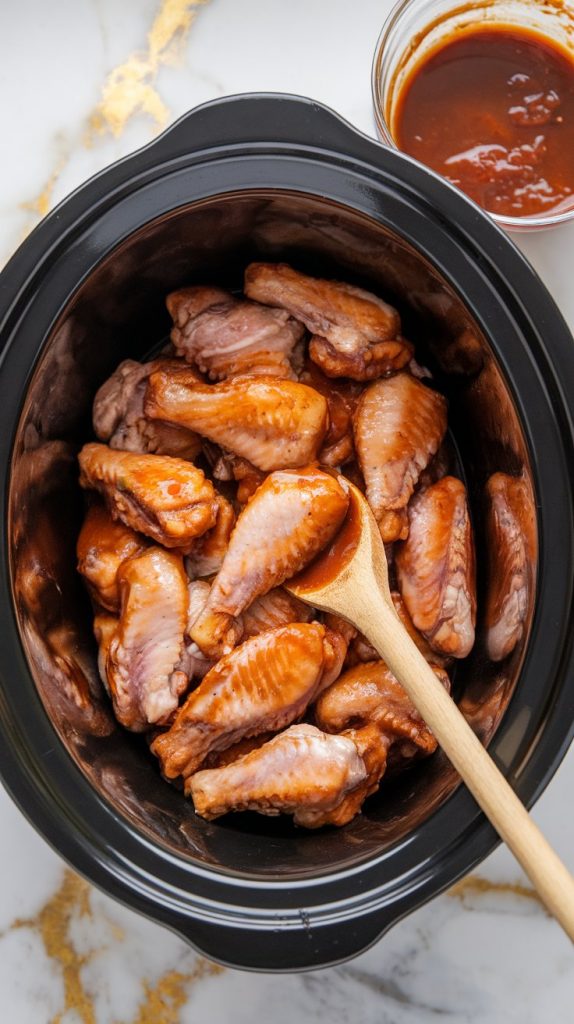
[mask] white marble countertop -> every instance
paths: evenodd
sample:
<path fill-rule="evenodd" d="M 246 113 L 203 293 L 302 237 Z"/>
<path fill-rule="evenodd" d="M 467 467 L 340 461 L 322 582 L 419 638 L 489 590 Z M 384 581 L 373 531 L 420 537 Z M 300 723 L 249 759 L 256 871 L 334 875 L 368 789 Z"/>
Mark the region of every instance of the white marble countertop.
<path fill-rule="evenodd" d="M 399 924 L 377 945 L 350 964 L 311 974 L 264 976 L 214 968 L 168 932 L 117 905 L 74 875 L 40 838 L 0 790 L 0 986 L 3 1020 L 16 1024 L 190 1024 L 197 1021 L 242 1024 L 271 1016 L 275 1024 L 326 1022 L 330 1024 L 426 1024 L 442 1015 L 461 1024 L 565 1024 L 573 1020 L 574 968 L 571 945 L 545 913 L 511 856 L 501 848 L 478 868 L 478 873 Z M 253 90 L 292 91 L 326 102 L 367 133 L 374 134 L 369 85 L 371 55 L 390 0 L 361 0 L 353 5 L 343 0 L 128 0 L 121 4 L 113 0 L 21 0 L 0 5 L 0 99 L 5 156 L 0 166 L 0 263 L 4 262 L 26 234 L 59 200 L 97 170 L 149 140 L 159 130 L 196 104 L 224 94 Z M 519 241 L 574 328 L 572 273 L 574 225 L 549 233 L 521 237 Z M 570 752 L 533 814 L 565 861 L 574 869 L 574 818 L 571 811 L 574 782 L 574 752 Z"/>

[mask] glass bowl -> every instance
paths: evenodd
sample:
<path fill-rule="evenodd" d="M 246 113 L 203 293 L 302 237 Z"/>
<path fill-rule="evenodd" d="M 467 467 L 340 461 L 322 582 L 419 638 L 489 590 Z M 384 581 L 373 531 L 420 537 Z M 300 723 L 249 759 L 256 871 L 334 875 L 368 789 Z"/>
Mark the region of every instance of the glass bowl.
<path fill-rule="evenodd" d="M 445 37 L 450 39 L 455 34 L 479 23 L 489 23 L 530 29 L 549 38 L 574 56 L 574 6 L 549 0 L 480 0 L 474 3 L 446 0 L 398 0 L 384 24 L 377 43 L 372 66 L 372 92 L 377 130 L 383 142 L 396 149 L 394 118 L 397 99 L 414 66 Z M 574 196 L 547 213 L 532 216 L 516 217 L 486 211 L 500 226 L 513 231 L 530 231 L 555 226 L 574 219 Z"/>

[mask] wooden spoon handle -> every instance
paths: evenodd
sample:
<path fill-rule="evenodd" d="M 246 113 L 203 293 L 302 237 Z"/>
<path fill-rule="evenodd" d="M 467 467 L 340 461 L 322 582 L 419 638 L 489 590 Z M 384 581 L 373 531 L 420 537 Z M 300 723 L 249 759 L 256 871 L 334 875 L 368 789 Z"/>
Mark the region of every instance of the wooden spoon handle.
<path fill-rule="evenodd" d="M 547 908 L 559 922 L 572 941 L 574 941 L 574 879 L 547 841 L 437 678 L 400 622 L 393 610 L 373 587 L 354 601 L 352 622 L 362 631 L 384 659 L 407 693 L 481 808 L 512 851 L 533 884 Z"/>

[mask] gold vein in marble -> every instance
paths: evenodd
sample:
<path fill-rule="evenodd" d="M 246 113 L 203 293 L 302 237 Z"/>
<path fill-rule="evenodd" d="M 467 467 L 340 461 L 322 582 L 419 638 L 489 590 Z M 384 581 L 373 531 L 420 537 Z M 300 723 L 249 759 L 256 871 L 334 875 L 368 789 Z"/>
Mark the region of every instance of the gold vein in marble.
<path fill-rule="evenodd" d="M 147 36 L 147 50 L 142 54 L 134 54 L 110 72 L 102 88 L 102 99 L 88 120 L 88 129 L 84 137 L 85 146 L 92 146 L 95 136 L 110 132 L 118 138 L 130 119 L 140 112 L 150 117 L 158 130 L 167 124 L 170 114 L 154 85 L 161 65 L 175 64 L 181 56 L 184 44 L 199 7 L 204 6 L 210 0 L 163 0 Z M 51 208 L 54 188 L 71 155 L 67 152 L 57 163 L 43 187 L 36 197 L 21 204 L 22 208 L 40 218 L 45 217 Z M 29 233 L 32 226 L 27 226 L 23 232 L 21 242 Z"/>
<path fill-rule="evenodd" d="M 12 924 L 12 929 L 29 928 L 38 932 L 41 938 L 47 955 L 60 966 L 64 985 L 65 1004 L 63 1010 L 50 1019 L 49 1024 L 60 1024 L 69 1011 L 74 1011 L 81 1024 L 97 1024 L 92 999 L 85 990 L 81 977 L 81 970 L 88 958 L 78 954 L 73 945 L 69 936 L 70 923 L 75 916 L 91 916 L 89 897 L 90 885 L 67 868 L 64 873 L 61 884 L 58 889 L 34 917 L 26 919 L 18 919 Z"/>
<path fill-rule="evenodd" d="M 134 54 L 110 72 L 102 88 L 102 99 L 89 119 L 89 127 L 86 139 L 88 146 L 92 143 L 95 136 L 109 131 L 116 137 L 120 136 L 129 120 L 136 114 L 143 113 L 150 117 L 158 130 L 165 126 L 169 118 L 169 112 L 155 87 L 158 71 L 162 65 L 174 63 L 200 7 L 210 0 L 163 0 L 147 37 L 147 51 L 142 54 Z"/>
<path fill-rule="evenodd" d="M 90 901 L 91 885 L 67 868 L 57 890 L 33 917 L 15 919 L 9 930 L 32 929 L 40 935 L 47 956 L 60 967 L 64 986 L 64 1006 L 47 1024 L 62 1024 L 70 1013 L 79 1024 L 97 1024 L 93 998 L 84 986 L 81 975 L 82 967 L 98 953 L 106 949 L 108 945 L 96 946 L 87 955 L 79 955 L 70 938 L 70 927 L 74 919 L 84 916 L 93 917 Z M 165 971 L 154 984 L 143 978 L 143 996 L 134 1018 L 129 1022 L 116 1021 L 116 1024 L 181 1024 L 181 1011 L 187 1005 L 192 985 L 204 978 L 221 974 L 225 969 L 200 957 L 193 957 L 190 968 Z M 124 930 L 106 918 L 116 943 L 121 943 L 125 937 Z"/>
<path fill-rule="evenodd" d="M 204 959 L 198 959 L 191 970 L 185 971 L 172 970 L 164 973 L 154 985 L 144 982 L 145 995 L 132 1024 L 180 1024 L 181 1018 L 181 1010 L 185 1008 L 188 1003 L 191 988 L 193 984 L 206 977 L 223 973 L 223 968 Z"/>
<path fill-rule="evenodd" d="M 477 897 L 487 895 L 510 895 L 539 904 L 548 915 L 548 913 L 539 895 L 532 887 L 518 883 L 495 882 L 476 875 L 469 875 L 455 885 L 448 891 L 448 895 L 459 899 L 464 903 L 467 898 Z"/>
<path fill-rule="evenodd" d="M 38 196 L 21 204 L 22 208 L 42 218 L 48 213 L 51 206 L 53 193 L 55 185 L 67 162 L 68 156 L 60 158 Z"/>

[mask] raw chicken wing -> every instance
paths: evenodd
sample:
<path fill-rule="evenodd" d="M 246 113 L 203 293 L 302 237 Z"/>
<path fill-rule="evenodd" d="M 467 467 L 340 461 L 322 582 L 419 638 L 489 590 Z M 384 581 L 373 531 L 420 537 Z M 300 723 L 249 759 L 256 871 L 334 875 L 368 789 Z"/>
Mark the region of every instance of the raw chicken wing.
<path fill-rule="evenodd" d="M 226 642 L 230 648 L 240 642 L 261 633 L 297 622 L 309 622 L 317 616 L 315 610 L 280 587 L 276 587 L 255 600 L 243 613 L 231 620 L 226 636 Z M 207 602 L 212 585 L 205 580 L 198 580 L 189 584 L 190 596 L 190 612 L 189 625 L 190 629 Z M 341 630 L 335 630 L 344 636 Z"/>
<path fill-rule="evenodd" d="M 129 359 L 123 361 L 99 389 L 94 399 L 93 412 L 93 426 L 97 437 L 114 449 L 168 455 L 193 460 L 201 450 L 201 441 L 198 435 L 184 428 L 171 425 L 147 417 L 144 412 L 144 402 L 147 382 L 151 373 L 164 369 L 175 373 L 183 367 L 189 374 L 189 368 L 176 360 L 160 359 L 142 364 Z"/>
<path fill-rule="evenodd" d="M 309 345 L 309 356 L 322 370 L 328 377 L 348 377 L 357 381 L 368 381 L 402 369 L 409 363 L 413 350 L 413 346 L 402 337 L 361 348 L 358 341 L 356 351 L 350 354 L 341 352 L 322 337 L 312 336 Z"/>
<path fill-rule="evenodd" d="M 229 540 L 236 520 L 234 509 L 230 502 L 221 495 L 216 494 L 216 499 L 218 510 L 215 526 L 196 541 L 186 560 L 186 568 L 191 578 L 210 576 L 216 573 L 220 568 L 229 544 Z"/>
<path fill-rule="evenodd" d="M 223 654 L 230 653 L 244 637 L 243 616 L 239 613 L 235 615 L 212 613 L 209 608 L 210 596 L 213 584 L 205 580 L 198 580 L 190 584 L 190 613 L 188 621 L 188 632 L 189 642 L 195 645 L 203 657 L 214 662 Z M 204 588 L 201 592 L 197 589 L 200 585 Z"/>
<path fill-rule="evenodd" d="M 313 278 L 300 273 L 285 264 L 253 263 L 246 269 L 244 291 L 249 297 L 265 304 L 282 307 L 303 323 L 314 336 L 310 342 L 309 355 L 328 377 L 346 376 L 362 382 L 405 367 L 412 355 L 412 346 L 400 337 L 400 317 L 395 309 L 371 293 L 344 283 Z"/>
<path fill-rule="evenodd" d="M 303 384 L 270 376 L 248 375 L 213 385 L 205 385 L 163 372 L 151 375 L 145 405 L 146 415 L 190 428 L 247 460 L 262 471 L 301 466 L 315 459 L 326 432 L 328 420 L 327 403 L 324 397 Z"/>
<path fill-rule="evenodd" d="M 260 633 L 296 622 L 310 622 L 315 616 L 314 609 L 287 592 L 281 587 L 277 587 L 258 598 L 243 612 L 242 617 L 244 633 L 244 639 Z"/>
<path fill-rule="evenodd" d="M 242 757 L 225 767 L 198 772 L 186 782 L 186 794 L 192 797 L 196 812 L 209 820 L 231 811 L 254 810 L 267 815 L 292 814 L 296 824 L 315 828 L 326 823 L 347 794 L 362 784 L 366 776 L 366 769 L 353 741 L 349 738 L 326 735 L 311 725 L 302 724 L 293 726 L 258 749 Z"/>
<path fill-rule="evenodd" d="M 217 446 L 206 440 L 203 445 L 205 454 L 212 467 L 212 473 L 215 480 L 228 481 L 237 481 L 236 503 L 245 504 L 265 478 L 266 474 L 254 466 L 247 460 L 230 452 L 224 452 Z"/>
<path fill-rule="evenodd" d="M 433 753 L 437 745 L 435 739 L 403 689 L 383 660 L 360 664 L 349 670 L 321 694 L 315 706 L 315 719 L 319 727 L 325 731 L 338 733 L 351 728 L 359 728 L 372 723 L 393 743 L 408 741 L 416 750 L 425 755 Z M 450 682 L 445 672 L 436 666 L 432 666 L 437 676 L 448 690 Z"/>
<path fill-rule="evenodd" d="M 207 655 L 216 656 L 226 649 L 224 637 L 231 621 L 259 597 L 292 576 L 306 565 L 332 538 L 343 520 L 348 506 L 348 496 L 335 478 L 312 467 L 304 470 L 278 471 L 270 475 L 258 489 L 238 517 L 222 566 L 213 584 L 206 606 L 192 627 L 191 636 Z"/>
<path fill-rule="evenodd" d="M 467 657 L 474 644 L 476 608 L 474 544 L 465 488 L 461 480 L 448 476 L 415 496 L 409 507 L 409 535 L 404 544 L 397 546 L 396 565 L 400 590 L 415 627 L 424 634 L 433 650 L 459 658 Z"/>
<path fill-rule="evenodd" d="M 340 803 L 322 819 L 318 818 L 315 823 L 315 827 L 326 824 L 341 826 L 352 820 L 360 810 L 366 798 L 378 790 L 380 781 L 386 771 L 388 751 L 391 741 L 376 725 L 370 724 L 357 729 L 349 729 L 340 735 L 351 740 L 354 744 L 363 762 L 366 772 L 366 777 L 365 781 L 348 793 Z"/>
<path fill-rule="evenodd" d="M 388 542 L 407 537 L 408 523 L 406 508 L 420 474 L 437 450 L 446 431 L 446 402 L 443 396 L 427 387 L 411 376 L 404 373 L 391 378 L 375 382 L 368 387 L 360 398 L 354 420 L 355 445 L 366 486 L 366 496 L 379 524 L 383 541 Z"/>
<path fill-rule="evenodd" d="M 323 620 L 328 627 L 337 632 L 344 638 L 348 646 L 360 635 L 355 627 L 340 616 L 334 613 L 324 613 Z"/>
<path fill-rule="evenodd" d="M 294 348 L 303 336 L 304 328 L 284 310 L 267 308 L 255 303 L 238 299 L 222 289 L 198 286 L 183 289 L 168 295 L 167 306 L 175 325 L 170 336 L 178 354 L 197 366 L 213 380 L 220 380 L 242 374 L 269 374 L 274 376 L 295 379 L 291 361 Z"/>
<path fill-rule="evenodd" d="M 361 385 L 348 380 L 343 382 L 327 378 L 314 363 L 309 360 L 301 377 L 301 382 L 307 384 L 324 396 L 328 403 L 329 426 L 318 457 L 321 464 L 332 467 L 340 466 L 353 457 L 354 451 L 352 419 L 361 391 Z"/>
<path fill-rule="evenodd" d="M 117 576 L 119 568 L 126 559 L 142 551 L 149 544 L 145 537 L 126 526 L 120 521 L 114 521 L 105 507 L 99 503 L 94 503 L 88 509 L 77 542 L 78 571 L 84 576 L 90 592 L 97 604 L 110 611 L 118 612 L 120 600 Z"/>
<path fill-rule="evenodd" d="M 339 674 L 347 647 L 339 636 L 317 623 L 306 624 L 294 624 L 253 637 L 219 660 L 180 709 L 170 730 L 155 740 L 151 748 L 160 760 L 163 773 L 169 778 L 186 777 L 196 771 L 210 752 L 225 749 L 241 739 L 263 732 L 281 729 L 301 716 L 310 702 Z"/>
<path fill-rule="evenodd" d="M 487 646 L 489 657 L 495 661 L 502 660 L 513 650 L 523 633 L 533 587 L 536 556 L 536 532 L 534 500 L 528 483 L 524 478 L 511 476 L 499 472 L 490 477 L 486 485 L 487 501 L 486 533 L 489 555 L 489 583 L 486 608 Z"/>
<path fill-rule="evenodd" d="M 271 739 L 273 738 L 273 733 L 263 733 L 255 736 L 242 739 L 225 750 L 216 751 L 208 755 L 202 765 L 202 769 L 224 767 L 236 761 L 245 755 L 261 747 Z"/>
<path fill-rule="evenodd" d="M 182 557 L 157 547 L 151 547 L 142 553 L 124 562 L 118 573 L 121 598 L 121 612 L 117 630 L 111 639 L 103 633 L 104 643 L 108 644 L 106 674 L 116 716 L 122 725 L 133 731 L 143 731 L 153 724 L 165 724 L 177 707 L 179 698 L 188 686 L 188 677 L 179 665 L 184 652 L 184 637 L 188 613 L 188 592 Z"/>
<path fill-rule="evenodd" d="M 193 540 L 215 525 L 218 509 L 214 487 L 199 469 L 184 460 L 163 456 L 115 451 L 104 445 L 91 443 L 84 446 L 79 456 L 81 473 L 80 484 L 85 488 L 94 488 L 102 494 L 114 519 L 119 519 L 134 530 L 140 531 L 166 547 L 188 548 Z"/>
<path fill-rule="evenodd" d="M 210 592 L 210 583 L 205 580 L 193 580 L 188 583 L 188 615 L 185 636 L 185 664 L 182 660 L 186 672 L 190 679 L 202 679 L 214 665 L 213 659 L 206 657 L 191 638 L 190 633 L 192 625 L 195 620 L 204 607 Z M 239 642 L 242 637 L 243 627 L 239 618 L 236 622 L 237 631 L 232 646 Z"/>

